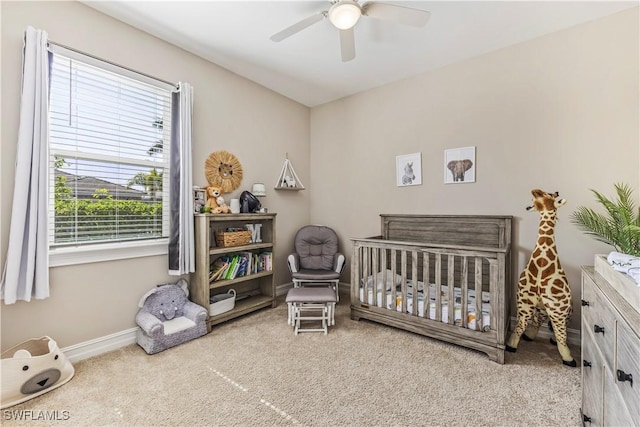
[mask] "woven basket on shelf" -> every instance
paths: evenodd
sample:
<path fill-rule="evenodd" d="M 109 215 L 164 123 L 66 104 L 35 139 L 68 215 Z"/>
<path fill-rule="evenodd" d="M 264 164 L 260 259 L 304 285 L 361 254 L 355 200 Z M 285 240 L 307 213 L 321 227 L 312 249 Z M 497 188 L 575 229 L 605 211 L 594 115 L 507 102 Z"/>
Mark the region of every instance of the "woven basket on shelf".
<path fill-rule="evenodd" d="M 252 235 L 251 231 L 224 232 L 218 232 L 214 232 L 216 243 L 218 247 L 230 247 L 244 245 L 249 244 L 251 240 Z"/>

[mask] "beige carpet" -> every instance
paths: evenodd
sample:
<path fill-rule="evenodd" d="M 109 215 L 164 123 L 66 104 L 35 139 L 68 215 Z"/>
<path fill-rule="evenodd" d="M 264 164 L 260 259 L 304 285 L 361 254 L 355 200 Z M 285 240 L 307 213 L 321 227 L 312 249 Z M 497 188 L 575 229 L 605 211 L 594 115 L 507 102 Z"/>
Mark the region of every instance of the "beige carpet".
<path fill-rule="evenodd" d="M 3 410 L 2 425 L 123 426 L 415 426 L 581 426 L 579 414 L 581 396 L 580 369 L 563 366 L 555 347 L 544 341 L 522 342 L 516 354 L 507 353 L 505 366 L 492 362 L 483 354 L 363 320 L 358 322 L 350 320 L 348 298 L 346 294 L 338 306 L 335 325 L 328 334 L 310 333 L 295 336 L 286 322 L 286 305 L 282 301 L 276 309 L 266 309 L 214 328 L 213 332 L 199 339 L 152 356 L 134 345 L 76 363 L 76 376 L 66 385 L 8 410 L 28 412 L 31 417 L 53 416 L 57 421 L 38 420 L 27 422 L 14 420 Z M 579 349 L 573 348 L 574 357 L 579 358 Z"/>

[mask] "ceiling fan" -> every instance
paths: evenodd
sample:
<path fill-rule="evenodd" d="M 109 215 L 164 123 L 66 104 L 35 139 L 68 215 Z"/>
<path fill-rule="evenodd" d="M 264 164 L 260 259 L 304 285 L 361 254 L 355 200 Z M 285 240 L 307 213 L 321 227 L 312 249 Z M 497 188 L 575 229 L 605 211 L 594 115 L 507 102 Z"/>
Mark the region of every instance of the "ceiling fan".
<path fill-rule="evenodd" d="M 361 16 L 370 17 L 383 20 L 387 20 L 402 24 L 418 27 L 425 25 L 429 19 L 430 12 L 418 9 L 378 2 L 367 2 L 361 5 L 355 0 L 333 0 L 329 9 L 310 16 L 273 35 L 270 39 L 275 42 L 279 42 L 326 18 L 340 31 L 340 42 L 342 61 L 346 62 L 355 58 L 354 27 Z"/>

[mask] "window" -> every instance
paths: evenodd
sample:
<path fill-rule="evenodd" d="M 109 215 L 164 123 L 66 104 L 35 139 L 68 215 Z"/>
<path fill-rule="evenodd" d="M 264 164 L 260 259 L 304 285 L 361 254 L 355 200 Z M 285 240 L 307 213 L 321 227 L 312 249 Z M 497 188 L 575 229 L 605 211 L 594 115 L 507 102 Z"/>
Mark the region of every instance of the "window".
<path fill-rule="evenodd" d="M 52 45 L 53 55 L 50 96 L 50 120 L 49 211 L 50 229 L 49 242 L 51 254 L 70 254 L 80 263 L 78 255 L 106 249 L 120 251 L 124 248 L 139 248 L 150 243 L 161 244 L 165 253 L 169 226 L 169 148 L 171 105 L 171 86 L 111 64 Z"/>

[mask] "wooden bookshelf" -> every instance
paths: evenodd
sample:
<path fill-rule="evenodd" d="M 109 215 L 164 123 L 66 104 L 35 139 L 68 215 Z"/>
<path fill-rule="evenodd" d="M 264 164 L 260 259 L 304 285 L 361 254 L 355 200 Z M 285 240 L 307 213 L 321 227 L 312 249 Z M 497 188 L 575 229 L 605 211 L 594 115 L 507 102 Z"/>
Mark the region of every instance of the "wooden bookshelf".
<path fill-rule="evenodd" d="M 237 297 L 234 308 L 229 311 L 208 318 L 207 322 L 208 330 L 211 331 L 212 326 L 252 312 L 262 308 L 276 306 L 274 277 L 272 269 L 264 270 L 227 280 L 209 281 L 210 266 L 219 258 L 224 255 L 232 256 L 239 253 L 248 252 L 258 254 L 270 252 L 272 261 L 275 254 L 275 224 L 276 214 L 272 213 L 265 214 L 257 213 L 243 213 L 239 214 L 194 214 L 195 232 L 195 254 L 196 271 L 191 274 L 190 287 L 190 298 L 196 303 L 208 309 L 210 297 L 214 295 L 227 293 L 231 289 L 235 290 Z M 260 241 L 231 247 L 217 247 L 213 231 L 224 231 L 228 229 L 244 229 L 247 224 L 261 224 Z"/>

